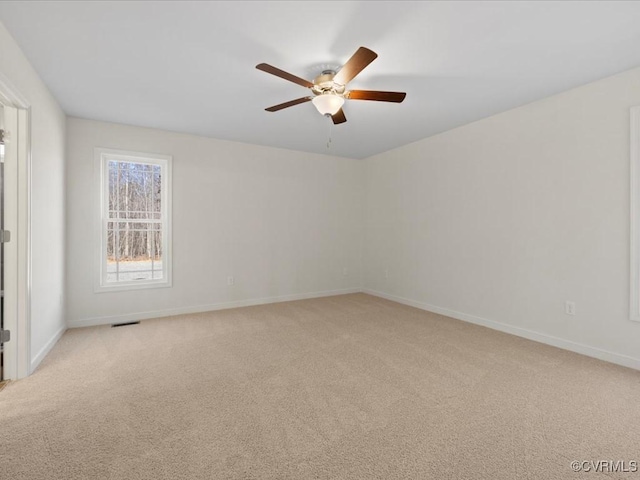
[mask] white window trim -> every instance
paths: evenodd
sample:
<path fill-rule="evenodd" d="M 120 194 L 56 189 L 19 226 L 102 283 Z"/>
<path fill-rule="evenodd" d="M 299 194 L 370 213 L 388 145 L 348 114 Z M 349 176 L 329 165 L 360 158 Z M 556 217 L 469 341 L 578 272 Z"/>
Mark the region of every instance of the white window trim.
<path fill-rule="evenodd" d="M 172 156 L 165 155 L 100 148 L 94 148 L 95 179 L 97 194 L 96 219 L 95 234 L 97 251 L 95 255 L 96 261 L 95 269 L 94 292 L 98 293 L 157 288 L 172 287 L 172 224 L 171 219 L 172 213 L 171 196 L 172 172 Z M 108 189 L 108 162 L 111 158 L 120 161 L 146 162 L 160 165 L 163 169 L 163 179 L 161 195 L 164 222 L 163 235 L 163 268 L 164 272 L 162 280 L 153 280 L 126 282 L 120 282 L 112 284 L 106 284 L 106 243 L 105 243 L 107 223 L 105 204 L 106 197 L 105 193 Z"/>
<path fill-rule="evenodd" d="M 640 106 L 631 107 L 630 114 L 630 208 L 630 312 L 630 319 L 634 321 L 640 321 L 640 220 L 638 217 L 640 210 Z"/>

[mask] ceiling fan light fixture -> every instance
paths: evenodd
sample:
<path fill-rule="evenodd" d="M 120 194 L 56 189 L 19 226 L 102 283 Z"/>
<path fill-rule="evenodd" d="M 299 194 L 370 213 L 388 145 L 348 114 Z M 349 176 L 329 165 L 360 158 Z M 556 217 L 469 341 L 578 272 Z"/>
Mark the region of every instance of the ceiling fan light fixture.
<path fill-rule="evenodd" d="M 338 95 L 331 93 L 326 93 L 324 94 L 318 95 L 313 98 L 312 102 L 318 111 L 323 115 L 328 115 L 333 116 L 340 110 L 344 103 L 344 98 Z"/>

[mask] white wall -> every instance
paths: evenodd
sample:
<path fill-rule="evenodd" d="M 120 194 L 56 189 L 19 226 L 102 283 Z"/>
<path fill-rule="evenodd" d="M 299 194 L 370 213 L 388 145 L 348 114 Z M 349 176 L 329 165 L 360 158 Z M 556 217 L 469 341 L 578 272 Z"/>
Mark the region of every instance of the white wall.
<path fill-rule="evenodd" d="M 67 125 L 68 172 L 67 275 L 69 326 L 81 326 L 260 302 L 266 299 L 300 298 L 317 294 L 361 290 L 361 252 L 364 187 L 361 161 L 250 145 L 158 130 L 73 118 L 69 118 Z M 173 287 L 122 292 L 93 293 L 94 269 L 97 247 L 94 235 L 95 201 L 98 188 L 94 181 L 94 147 L 99 147 L 173 155 Z M 227 276 L 235 276 L 235 286 L 227 287 Z M 348 276 L 343 276 L 343 268 L 348 268 Z"/>
<path fill-rule="evenodd" d="M 640 104 L 640 69 L 635 69 L 456 129 L 367 159 L 366 163 L 365 288 L 371 291 L 427 309 L 550 343 L 640 369 L 640 323 L 629 321 L 629 107 Z M 577 312 L 573 317 L 564 314 L 565 300 L 576 301 Z"/>
<path fill-rule="evenodd" d="M 65 329 L 64 288 L 65 248 L 65 114 L 4 26 L 0 23 L 0 72 L 20 93 L 31 104 L 32 199 L 31 204 L 32 251 L 31 327 L 31 348 L 32 368 L 39 363 Z"/>

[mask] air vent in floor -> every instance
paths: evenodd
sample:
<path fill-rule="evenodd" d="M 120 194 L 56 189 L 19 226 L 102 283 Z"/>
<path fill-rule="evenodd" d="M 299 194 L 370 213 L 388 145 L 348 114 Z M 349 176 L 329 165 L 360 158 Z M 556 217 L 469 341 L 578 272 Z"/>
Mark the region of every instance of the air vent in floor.
<path fill-rule="evenodd" d="M 112 328 L 117 327 L 127 326 L 132 325 L 136 325 L 140 323 L 140 321 L 132 321 L 134 322 L 129 322 L 113 324 L 111 326 Z"/>

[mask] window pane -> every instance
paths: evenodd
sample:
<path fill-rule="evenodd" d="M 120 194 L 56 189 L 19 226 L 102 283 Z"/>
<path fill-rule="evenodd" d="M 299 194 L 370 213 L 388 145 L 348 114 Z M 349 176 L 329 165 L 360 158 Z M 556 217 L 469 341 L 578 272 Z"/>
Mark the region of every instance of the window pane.
<path fill-rule="evenodd" d="M 117 186 L 117 176 L 118 166 L 117 162 L 110 161 L 108 170 L 109 188 L 108 192 L 109 202 L 109 210 L 112 211 L 116 209 L 116 200 L 117 196 L 116 192 Z"/>
<path fill-rule="evenodd" d="M 162 185 L 161 170 L 160 166 L 155 165 L 153 169 L 153 201 L 151 210 L 158 212 L 162 211 L 161 210 L 161 191 Z"/>
<path fill-rule="evenodd" d="M 161 225 L 145 224 L 133 224 L 127 223 L 125 227 L 118 229 L 114 229 L 108 228 L 107 235 L 107 251 L 109 257 L 117 257 L 121 260 L 136 260 L 156 258 L 160 256 L 162 251 L 162 234 Z"/>

